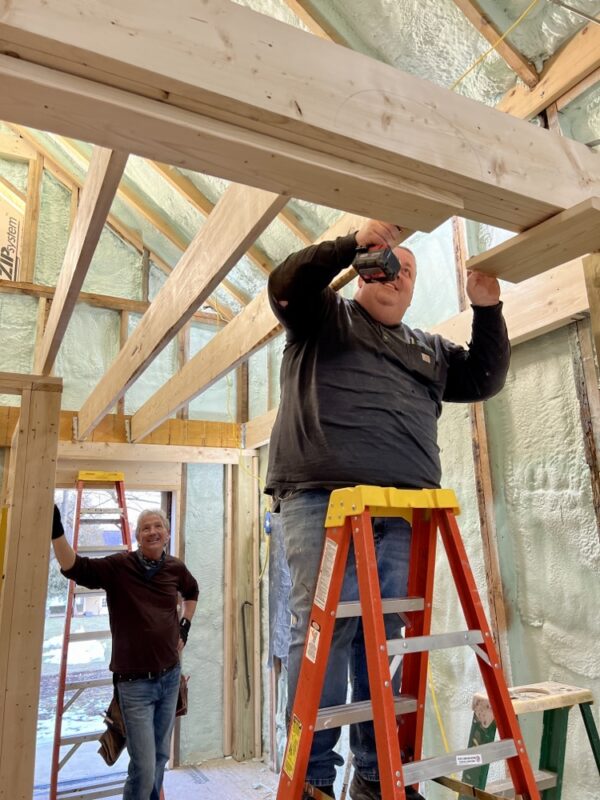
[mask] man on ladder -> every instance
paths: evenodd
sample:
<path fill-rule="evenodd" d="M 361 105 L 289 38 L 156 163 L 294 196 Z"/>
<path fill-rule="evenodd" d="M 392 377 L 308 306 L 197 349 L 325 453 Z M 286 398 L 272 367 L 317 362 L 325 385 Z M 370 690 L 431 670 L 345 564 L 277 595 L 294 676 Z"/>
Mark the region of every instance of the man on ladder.
<path fill-rule="evenodd" d="M 77 555 L 66 539 L 58 509 L 56 505 L 51 541 L 63 575 L 88 588 L 106 590 L 112 637 L 112 653 L 110 665 L 126 730 L 126 740 L 130 761 L 123 800 L 159 800 L 165 764 L 168 760 L 180 681 L 179 654 L 186 642 L 199 594 L 197 582 L 181 560 L 167 554 L 166 548 L 169 538 L 169 522 L 161 509 L 145 510 L 139 515 L 136 532 L 138 550 L 120 553 L 102 558 L 88 558 Z M 176 610 L 180 593 L 183 599 L 181 620 Z"/>
<path fill-rule="evenodd" d="M 287 333 L 281 372 L 281 402 L 271 438 L 267 487 L 281 513 L 283 535 L 292 581 L 290 600 L 292 626 L 288 668 L 288 717 L 292 708 L 323 548 L 325 517 L 332 489 L 360 484 L 414 488 L 440 487 L 441 473 L 436 427 L 443 401 L 472 402 L 490 398 L 503 387 L 509 365 L 510 351 L 497 279 L 474 272 L 468 276 L 467 293 L 473 307 L 472 341 L 466 349 L 434 335 L 411 329 L 401 321 L 412 300 L 417 268 L 413 252 L 399 245 L 399 227 L 370 219 L 354 234 L 307 248 L 288 257 L 269 277 L 270 304 Z M 354 702 L 370 697 L 361 620 L 356 617 L 337 620 L 321 700 L 322 707 L 345 704 L 349 669 Z M 374 519 L 374 535 L 382 598 L 406 596 L 411 527 L 402 517 Z M 350 742 L 356 770 L 350 789 L 351 800 L 381 800 L 381 791 L 372 721 L 351 726 Z M 364 252 L 390 248 L 400 264 L 396 277 L 360 278 L 353 300 L 342 298 L 328 286 L 337 273 L 352 263 L 359 247 Z M 340 756 L 334 751 L 340 728 L 315 733 L 305 781 L 331 797 Z M 358 600 L 354 553 L 350 551 L 341 600 Z M 402 620 L 395 614 L 385 616 L 387 638 L 399 638 Z M 409 787 L 407 799 L 421 797 Z"/>

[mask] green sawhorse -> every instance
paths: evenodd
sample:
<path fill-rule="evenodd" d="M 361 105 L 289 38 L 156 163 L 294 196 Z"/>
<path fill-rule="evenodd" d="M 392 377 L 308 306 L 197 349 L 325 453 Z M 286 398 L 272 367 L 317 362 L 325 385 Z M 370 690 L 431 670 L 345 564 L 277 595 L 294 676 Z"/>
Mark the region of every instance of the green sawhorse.
<path fill-rule="evenodd" d="M 539 768 L 534 774 L 543 800 L 561 800 L 569 709 L 575 705 L 579 706 L 599 774 L 600 770 L 600 740 L 591 708 L 594 699 L 590 690 L 551 681 L 510 688 L 509 693 L 517 716 L 527 713 L 543 711 L 543 728 Z M 479 692 L 472 697 L 474 714 L 469 743 L 470 747 L 494 741 L 496 726 L 487 695 Z M 489 766 L 485 765 L 464 771 L 462 777 L 464 782 L 499 797 L 515 798 L 514 788 L 510 780 L 497 781 L 486 786 Z M 469 800 L 472 796 L 461 794 L 459 800 Z"/>

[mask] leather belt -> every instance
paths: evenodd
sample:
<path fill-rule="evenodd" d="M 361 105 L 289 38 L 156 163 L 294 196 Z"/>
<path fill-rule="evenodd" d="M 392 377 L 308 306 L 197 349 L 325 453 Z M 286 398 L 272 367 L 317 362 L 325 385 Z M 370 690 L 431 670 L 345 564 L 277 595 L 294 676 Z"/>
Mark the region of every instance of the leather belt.
<path fill-rule="evenodd" d="M 177 666 L 179 662 L 176 663 L 162 670 L 158 671 L 136 672 L 114 673 L 113 678 L 115 683 L 122 682 L 127 682 L 141 680 L 146 680 L 159 678 L 173 670 Z"/>

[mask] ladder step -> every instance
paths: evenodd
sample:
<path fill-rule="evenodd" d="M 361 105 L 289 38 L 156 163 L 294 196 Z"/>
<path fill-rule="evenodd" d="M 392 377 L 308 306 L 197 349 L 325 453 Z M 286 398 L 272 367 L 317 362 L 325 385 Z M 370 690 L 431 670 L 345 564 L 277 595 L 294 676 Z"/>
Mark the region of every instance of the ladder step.
<path fill-rule="evenodd" d="M 511 780 L 499 780 L 487 785 L 485 791 L 506 798 L 515 798 L 515 789 Z M 557 783 L 557 777 L 556 773 L 544 770 L 534 770 L 534 777 L 539 790 L 541 791 L 555 787 Z"/>
<path fill-rule="evenodd" d="M 441 756 L 405 764 L 403 766 L 404 781 L 406 785 L 417 783 L 434 778 L 447 775 L 463 769 L 476 767 L 515 756 L 517 751 L 514 741 L 510 739 L 505 739 L 454 752 Z"/>
<path fill-rule="evenodd" d="M 79 734 L 74 734 L 61 737 L 60 742 L 60 746 L 69 746 L 82 744 L 88 742 L 95 741 L 99 739 L 105 731 L 105 729 Z"/>
<path fill-rule="evenodd" d="M 427 636 L 418 636 L 388 640 L 387 645 L 388 655 L 402 655 L 410 653 L 442 649 L 467 645 L 471 646 L 483 643 L 484 638 L 480 630 L 471 630 L 469 631 L 463 631 L 438 634 Z"/>
<path fill-rule="evenodd" d="M 86 525 L 109 524 L 117 526 L 120 526 L 122 521 L 121 517 L 115 516 L 110 517 L 104 517 L 98 518 L 84 517 L 79 519 L 80 525 Z"/>
<path fill-rule="evenodd" d="M 97 688 L 114 684 L 111 677 L 106 678 L 101 678 L 79 681 L 67 682 L 65 686 L 65 691 L 81 689 Z"/>
<path fill-rule="evenodd" d="M 394 613 L 401 613 L 413 611 L 419 611 L 424 609 L 424 602 L 423 598 L 411 597 L 405 597 L 401 598 L 392 598 L 382 599 L 383 614 Z M 362 613 L 360 601 L 350 602 L 340 602 L 337 608 L 336 618 L 342 618 L 362 616 Z"/>
<path fill-rule="evenodd" d="M 70 637 L 70 641 L 91 641 L 110 638 L 112 635 L 110 630 L 102 630 L 98 631 L 91 631 L 79 632 L 71 633 Z"/>
<path fill-rule="evenodd" d="M 118 544 L 116 545 L 89 545 L 78 547 L 77 552 L 81 554 L 89 555 L 93 553 L 97 553 L 103 556 L 123 552 L 128 550 L 127 545 L 123 544 Z"/>
<path fill-rule="evenodd" d="M 372 701 L 367 700 L 353 703 L 319 709 L 315 725 L 315 731 L 333 728 L 343 725 L 352 724 L 373 719 Z M 394 698 L 395 711 L 397 716 L 416 712 L 417 706 L 416 698 L 406 695 L 399 695 Z"/>
<path fill-rule="evenodd" d="M 90 507 L 86 508 L 80 508 L 80 515 L 116 515 L 123 516 L 123 509 L 119 507 L 113 508 L 97 508 Z"/>
<path fill-rule="evenodd" d="M 101 783 L 91 784 L 77 788 L 72 787 L 58 788 L 57 795 L 57 800 L 94 800 L 95 798 L 118 797 L 122 797 L 122 793 L 125 782 L 124 777 L 116 777 L 109 780 L 105 780 Z"/>

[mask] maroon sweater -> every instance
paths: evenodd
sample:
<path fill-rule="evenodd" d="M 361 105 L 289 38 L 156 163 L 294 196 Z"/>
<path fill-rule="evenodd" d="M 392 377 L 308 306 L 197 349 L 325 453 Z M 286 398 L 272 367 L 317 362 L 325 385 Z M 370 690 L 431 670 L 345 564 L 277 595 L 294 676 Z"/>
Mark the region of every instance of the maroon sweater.
<path fill-rule="evenodd" d="M 104 558 L 90 558 L 77 556 L 74 566 L 62 572 L 66 577 L 90 589 L 102 588 L 106 591 L 112 641 L 112 653 L 109 668 L 114 672 L 132 672 L 159 671 L 175 664 L 178 659 L 179 626 L 177 612 L 178 592 L 186 600 L 196 601 L 199 593 L 197 582 L 180 559 L 167 555 L 162 568 L 149 578 L 137 555 L 133 552 L 115 554 Z"/>

